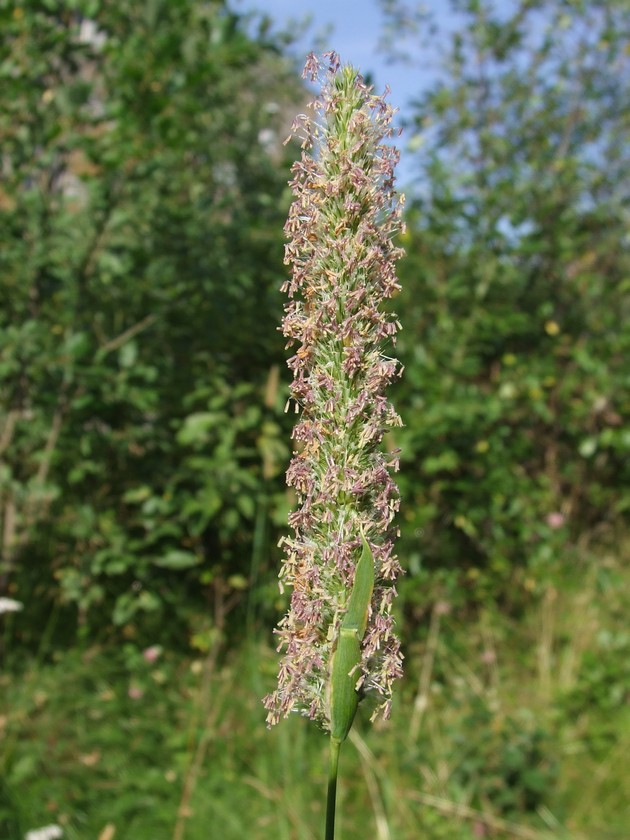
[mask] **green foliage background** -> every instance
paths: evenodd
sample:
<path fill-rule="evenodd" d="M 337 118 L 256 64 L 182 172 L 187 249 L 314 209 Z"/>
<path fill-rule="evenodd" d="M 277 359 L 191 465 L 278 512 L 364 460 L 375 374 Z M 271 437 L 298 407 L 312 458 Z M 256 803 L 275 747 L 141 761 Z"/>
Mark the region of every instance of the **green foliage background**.
<path fill-rule="evenodd" d="M 258 138 L 264 130 L 275 140 L 285 109 L 295 109 L 299 88 L 275 45 L 246 36 L 243 25 L 220 4 L 177 2 L 138 5 L 130 12 L 111 4 L 30 4 L 4 7 L 3 108 L 4 165 L 2 247 L 2 397 L 4 412 L 2 495 L 5 516 L 4 583 L 30 604 L 73 604 L 81 625 L 96 631 L 109 620 L 122 627 L 139 611 L 176 622 L 204 604 L 203 595 L 214 582 L 249 569 L 253 526 L 263 492 L 267 509 L 273 501 L 265 483 L 282 471 L 286 445 L 275 418 L 273 384 L 265 405 L 264 387 L 283 354 L 277 331 L 286 173 L 277 152 L 270 154 Z"/>
<path fill-rule="evenodd" d="M 423 190 L 410 204 L 407 260 L 402 264 L 403 296 L 398 306 L 406 322 L 400 348 L 407 370 L 399 394 L 407 427 L 402 443 L 406 528 L 405 552 L 415 567 L 430 570 L 432 585 L 449 576 L 459 596 L 464 571 L 475 595 L 519 601 L 519 589 L 534 590 L 561 569 L 583 570 L 593 541 L 617 543 L 630 511 L 629 436 L 630 262 L 628 244 L 629 159 L 627 102 L 630 91 L 627 3 L 520 3 L 507 21 L 480 3 L 460 4 L 462 32 L 454 38 L 444 80 L 427 93 L 408 122 L 422 144 L 417 152 Z"/>
<path fill-rule="evenodd" d="M 163 0 L 125 5 L 96 0 L 0 2 L 0 171 L 0 594 L 24 602 L 22 613 L 0 615 L 0 730 L 6 745 L 0 765 L 0 836 L 22 837 L 26 828 L 59 819 L 71 838 L 100 836 L 110 822 L 119 837 L 207 837 L 207 825 L 222 825 L 223 837 L 318 837 L 322 806 L 305 779 L 324 787 L 323 746 L 294 721 L 289 734 L 266 734 L 258 701 L 275 678 L 271 628 L 283 606 L 276 586 L 277 548 L 292 500 L 283 487 L 293 418 L 283 413 L 287 382 L 279 326 L 288 171 L 297 149 L 281 143 L 305 96 L 282 35 L 272 34 L 265 20 L 239 18 L 223 1 Z M 404 328 L 395 350 L 406 369 L 392 396 L 406 426 L 389 444 L 402 448 L 400 624 L 408 666 L 391 727 L 375 734 L 359 724 L 344 810 L 361 837 L 627 837 L 630 780 L 621 759 L 628 747 L 628 513 L 630 506 L 630 311 L 629 188 L 630 14 L 626 0 L 522 0 L 506 6 L 470 0 L 452 3 L 456 32 L 442 36 L 442 80 L 404 112 L 417 173 L 409 191 L 401 294 L 394 303 Z M 383 2 L 392 32 L 412 37 L 414 9 Z M 157 666 L 140 653 L 155 642 L 162 646 Z M 430 48 L 419 35 L 407 51 L 416 58 Z"/>

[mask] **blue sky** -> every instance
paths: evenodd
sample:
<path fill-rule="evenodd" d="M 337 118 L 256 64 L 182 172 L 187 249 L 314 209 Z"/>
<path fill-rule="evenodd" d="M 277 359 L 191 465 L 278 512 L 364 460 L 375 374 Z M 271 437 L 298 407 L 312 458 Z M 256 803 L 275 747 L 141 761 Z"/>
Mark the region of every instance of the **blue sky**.
<path fill-rule="evenodd" d="M 363 0 L 359 2 L 345 2 L 341 0 L 233 0 L 232 6 L 239 12 L 249 10 L 263 11 L 275 21 L 278 29 L 284 29 L 289 21 L 301 20 L 310 15 L 312 22 L 305 35 L 298 40 L 292 50 L 301 65 L 308 52 L 313 50 L 319 53 L 324 49 L 334 49 L 344 62 L 354 64 L 363 74 L 370 72 L 377 92 L 381 93 L 387 84 L 391 89 L 389 103 L 402 110 L 410 98 L 418 95 L 431 78 L 431 73 L 420 73 L 419 68 L 390 63 L 378 46 L 383 31 L 384 19 L 378 0 Z M 398 181 L 403 185 L 411 176 L 412 169 L 404 149 L 405 142 L 411 138 L 403 136 L 397 143 L 402 153 L 398 171 Z"/>
<path fill-rule="evenodd" d="M 377 51 L 384 20 L 377 0 L 364 0 L 360 3 L 337 0 L 261 0 L 260 7 L 281 24 L 290 19 L 308 15 L 312 17 L 313 23 L 306 34 L 296 45 L 296 51 L 305 53 L 322 46 L 333 49 L 340 54 L 343 61 L 352 63 L 364 72 L 374 70 L 377 86 L 382 89 L 387 82 L 395 95 L 407 93 L 409 88 L 401 68 L 387 67 L 384 56 Z M 252 7 L 256 8 L 256 0 L 246 0 Z M 321 37 L 325 32 L 327 36 L 322 44 Z"/>

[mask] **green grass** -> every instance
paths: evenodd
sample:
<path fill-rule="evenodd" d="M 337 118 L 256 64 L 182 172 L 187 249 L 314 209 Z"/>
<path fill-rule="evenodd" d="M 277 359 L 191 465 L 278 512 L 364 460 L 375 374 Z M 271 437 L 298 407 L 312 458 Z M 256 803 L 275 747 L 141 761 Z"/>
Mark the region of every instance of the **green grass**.
<path fill-rule="evenodd" d="M 630 664 L 630 570 L 610 558 L 603 558 L 593 573 L 545 588 L 517 623 L 488 608 L 471 619 L 439 611 L 406 647 L 406 678 L 398 689 L 392 721 L 375 729 L 368 722 L 369 710 L 360 709 L 356 727 L 342 752 L 338 810 L 338 840 L 362 837 L 378 840 L 471 840 L 479 837 L 534 840 L 628 840 L 630 821 Z M 296 717 L 268 732 L 260 699 L 274 681 L 277 657 L 269 648 L 253 643 L 235 651 L 213 650 L 205 657 L 183 657 L 167 650 L 158 661 L 150 665 L 133 646 L 95 646 L 59 653 L 48 663 L 27 662 L 0 677 L 0 838 L 21 840 L 28 829 L 52 823 L 63 825 L 65 840 L 206 840 L 211 837 L 310 840 L 323 837 L 328 741 L 311 725 Z"/>

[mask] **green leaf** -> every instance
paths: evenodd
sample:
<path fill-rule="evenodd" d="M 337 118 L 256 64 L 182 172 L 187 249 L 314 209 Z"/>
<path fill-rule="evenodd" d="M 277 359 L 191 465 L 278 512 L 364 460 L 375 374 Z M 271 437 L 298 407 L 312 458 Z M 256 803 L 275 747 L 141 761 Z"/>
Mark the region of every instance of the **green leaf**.
<path fill-rule="evenodd" d="M 139 487 L 131 488 L 124 493 L 122 498 L 124 502 L 131 504 L 138 504 L 143 502 L 151 496 L 152 492 L 151 488 L 145 485 Z"/>
<path fill-rule="evenodd" d="M 160 557 L 153 560 L 154 565 L 167 569 L 178 570 L 187 569 L 199 565 L 200 560 L 195 554 L 181 550 L 171 550 Z"/>
<path fill-rule="evenodd" d="M 330 730 L 332 739 L 340 743 L 347 737 L 353 722 L 359 702 L 359 694 L 355 688 L 360 675 L 359 667 L 361 660 L 361 642 L 365 632 L 374 583 L 374 564 L 372 551 L 362 535 L 363 550 L 355 569 L 354 581 L 332 659 L 329 692 Z"/>
<path fill-rule="evenodd" d="M 138 356 L 138 347 L 136 341 L 129 341 L 121 347 L 119 353 L 119 363 L 122 368 L 130 368 L 134 366 Z"/>
<path fill-rule="evenodd" d="M 182 427 L 177 434 L 177 442 L 183 445 L 190 445 L 205 444 L 209 439 L 210 430 L 214 428 L 221 419 L 219 415 L 215 412 L 197 412 L 186 417 Z"/>

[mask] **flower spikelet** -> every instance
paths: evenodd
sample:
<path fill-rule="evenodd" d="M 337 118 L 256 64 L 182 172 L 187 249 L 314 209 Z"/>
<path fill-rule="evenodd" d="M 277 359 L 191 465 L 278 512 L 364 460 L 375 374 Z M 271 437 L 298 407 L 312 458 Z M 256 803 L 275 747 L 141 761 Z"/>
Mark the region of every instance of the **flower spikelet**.
<path fill-rule="evenodd" d="M 264 699 L 270 726 L 296 709 L 330 730 L 327 696 L 332 658 L 352 586 L 363 535 L 371 548 L 375 567 L 375 582 L 357 677 L 357 688 L 378 698 L 374 715 L 389 715 L 392 682 L 401 674 L 401 656 L 391 614 L 395 580 L 401 569 L 393 551 L 394 517 L 399 505 L 398 490 L 390 474 L 398 468 L 397 453 L 383 453 L 381 445 L 385 431 L 402 423 L 384 394 L 387 386 L 399 373 L 399 365 L 385 353 L 394 342 L 399 323 L 381 304 L 399 289 L 395 264 L 403 252 L 393 244 L 393 235 L 401 229 L 402 198 L 394 190 L 394 169 L 399 154 L 386 140 L 392 136 L 392 108 L 369 88 L 354 68 L 341 65 L 336 54 L 326 53 L 324 66 L 311 54 L 303 74 L 320 83 L 320 93 L 312 104 L 312 116 L 299 116 L 293 131 L 302 141 L 302 156 L 292 167 L 294 200 L 284 229 L 288 239 L 284 262 L 291 267 L 291 277 L 282 288 L 289 296 L 281 329 L 295 352 L 287 362 L 294 375 L 290 393 L 300 417 L 293 434 L 295 451 L 287 472 L 287 483 L 296 490 L 298 506 L 288 519 L 294 534 L 281 540 L 286 554 L 279 582 L 292 590 L 289 610 L 277 629 L 282 656 L 277 690 Z"/>

